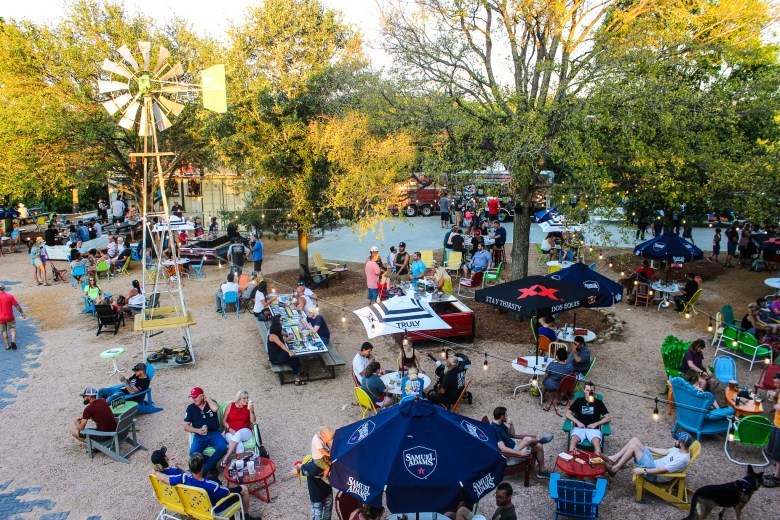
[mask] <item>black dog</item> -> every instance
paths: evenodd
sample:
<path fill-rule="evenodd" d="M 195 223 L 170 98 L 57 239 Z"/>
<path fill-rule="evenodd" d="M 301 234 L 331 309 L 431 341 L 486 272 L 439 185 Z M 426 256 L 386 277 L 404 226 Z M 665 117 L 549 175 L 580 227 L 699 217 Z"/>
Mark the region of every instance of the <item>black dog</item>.
<path fill-rule="evenodd" d="M 748 466 L 746 477 L 734 482 L 720 485 L 709 485 L 700 488 L 693 494 L 690 513 L 684 520 L 705 520 L 715 507 L 722 507 L 718 518 L 723 519 L 726 508 L 734 508 L 737 519 L 741 520 L 742 509 L 746 506 L 755 491 L 763 484 L 763 473 L 755 473 L 752 466 Z"/>

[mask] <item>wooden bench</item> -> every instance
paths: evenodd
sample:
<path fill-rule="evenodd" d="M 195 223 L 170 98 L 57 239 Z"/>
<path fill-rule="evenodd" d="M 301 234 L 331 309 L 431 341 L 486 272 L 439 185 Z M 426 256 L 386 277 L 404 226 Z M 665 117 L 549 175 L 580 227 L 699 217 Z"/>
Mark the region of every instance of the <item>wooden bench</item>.
<path fill-rule="evenodd" d="M 325 371 L 324 376 L 312 378 L 310 371 L 306 370 L 305 377 L 307 382 L 328 379 L 336 379 L 335 368 L 346 364 L 340 354 L 333 345 L 327 346 L 328 352 L 319 354 L 319 359 Z M 271 368 L 274 373 L 278 375 L 280 381 L 280 385 L 289 384 L 295 381 L 291 378 L 285 381 L 285 373 L 291 374 L 292 368 L 288 363 L 281 364 L 271 364 Z M 306 356 L 308 357 L 301 360 L 308 364 L 308 358 L 312 356 Z"/>
<path fill-rule="evenodd" d="M 336 350 L 335 346 L 331 344 L 332 345 L 327 346 L 328 352 L 320 355 L 323 365 L 330 375 L 330 379 L 335 379 L 335 367 L 346 365 L 340 353 Z"/>

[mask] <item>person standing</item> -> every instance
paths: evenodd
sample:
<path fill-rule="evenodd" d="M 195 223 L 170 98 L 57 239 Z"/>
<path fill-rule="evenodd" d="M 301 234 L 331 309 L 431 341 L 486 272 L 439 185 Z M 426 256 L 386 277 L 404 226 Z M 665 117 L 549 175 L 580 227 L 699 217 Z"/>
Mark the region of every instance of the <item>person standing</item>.
<path fill-rule="evenodd" d="M 18 302 L 13 295 L 6 293 L 4 285 L 0 285 L 0 329 L 5 344 L 6 350 L 17 350 L 17 346 L 15 341 L 16 337 L 16 324 L 13 309 L 16 308 L 22 318 L 27 318 Z"/>
<path fill-rule="evenodd" d="M 260 235 L 254 233 L 252 236 L 254 240 L 252 247 L 252 256 L 254 264 L 253 269 L 257 275 L 262 276 L 262 267 L 264 250 Z"/>
<path fill-rule="evenodd" d="M 497 197 L 490 197 L 487 202 L 488 216 L 488 220 L 491 222 L 497 221 L 498 219 L 500 203 Z"/>
<path fill-rule="evenodd" d="M 456 193 L 456 197 L 453 200 L 451 210 L 454 214 L 454 222 L 455 226 L 460 227 L 462 226 L 463 216 L 463 205 L 462 201 Z"/>
<path fill-rule="evenodd" d="M 445 190 L 439 200 L 440 217 L 441 221 L 441 228 L 447 228 L 451 225 L 450 210 L 451 200 L 447 197 L 447 193 Z"/>
<path fill-rule="evenodd" d="M 396 256 L 393 264 L 396 270 L 396 273 L 400 281 L 409 281 L 409 271 L 410 255 L 406 251 L 406 246 L 405 242 L 399 242 L 399 251 Z"/>
<path fill-rule="evenodd" d="M 31 264 L 34 269 L 34 274 L 37 285 L 50 285 L 48 282 L 45 267 L 42 258 L 42 253 L 44 240 L 42 237 L 38 237 L 31 247 L 28 254 Z"/>
<path fill-rule="evenodd" d="M 718 257 L 720 253 L 721 242 L 722 238 L 720 228 L 716 228 L 714 236 L 713 235 L 712 253 L 708 259 L 709 262 L 713 262 L 719 265 L 719 261 Z"/>
<path fill-rule="evenodd" d="M 379 258 L 379 252 L 372 249 L 371 255 L 365 264 L 365 270 L 367 289 L 367 304 L 370 305 L 377 302 L 379 295 L 378 284 L 381 273 L 381 270 L 377 262 Z"/>
<path fill-rule="evenodd" d="M 230 273 L 234 273 L 239 277 L 241 276 L 243 269 L 244 261 L 248 255 L 249 251 L 241 241 L 240 237 L 237 236 L 232 239 L 232 243 L 228 249 L 228 254 L 231 264 Z"/>
<path fill-rule="evenodd" d="M 739 242 L 739 231 L 738 222 L 734 221 L 731 227 L 727 229 L 725 233 L 727 240 L 727 256 L 723 266 L 730 268 L 733 268 L 732 260 L 736 255 Z"/>

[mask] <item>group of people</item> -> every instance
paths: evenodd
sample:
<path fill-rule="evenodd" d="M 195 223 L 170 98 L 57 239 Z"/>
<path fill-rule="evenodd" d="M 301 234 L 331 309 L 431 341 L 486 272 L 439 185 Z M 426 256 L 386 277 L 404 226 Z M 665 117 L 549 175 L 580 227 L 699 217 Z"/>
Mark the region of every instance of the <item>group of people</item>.
<path fill-rule="evenodd" d="M 740 230 L 740 223 L 735 220 L 723 233 L 720 227 L 715 229 L 712 244 L 712 252 L 708 258 L 710 262 L 720 264 L 719 257 L 723 240 L 726 240 L 727 255 L 722 265 L 728 268 L 734 268 L 733 260 L 737 260 L 740 268 L 747 267 L 755 271 L 765 271 L 776 264 L 779 259 L 762 254 L 762 244 L 767 239 L 780 236 L 780 230 L 776 223 L 769 223 L 763 227 L 757 223 L 745 222 Z"/>

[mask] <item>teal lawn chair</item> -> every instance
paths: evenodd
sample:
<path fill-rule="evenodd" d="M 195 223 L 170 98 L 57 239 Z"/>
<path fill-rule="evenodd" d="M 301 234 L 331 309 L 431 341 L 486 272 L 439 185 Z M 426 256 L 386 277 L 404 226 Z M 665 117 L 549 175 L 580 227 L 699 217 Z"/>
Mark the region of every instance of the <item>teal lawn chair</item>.
<path fill-rule="evenodd" d="M 603 451 L 608 436 L 611 435 L 611 428 L 610 423 L 605 423 L 600 428 L 603 437 L 601 443 Z M 562 426 L 562 430 L 567 433 L 567 450 L 571 439 L 571 431 L 573 427 L 572 421 L 566 418 Z M 587 440 L 583 440 L 577 445 L 577 449 L 581 449 L 587 451 L 594 451 L 594 448 L 591 442 Z M 580 391 L 575 393 L 574 400 L 585 396 L 584 392 Z M 602 394 L 595 394 L 596 399 L 603 401 L 603 397 Z"/>
<path fill-rule="evenodd" d="M 83 283 L 82 278 L 87 274 L 86 268 L 82 265 L 77 265 L 72 269 L 71 276 L 71 283 L 72 287 L 76 288 L 76 283 Z"/>
<path fill-rule="evenodd" d="M 227 319 L 226 312 L 226 306 L 229 304 L 233 304 L 236 309 L 237 316 L 240 316 L 240 304 L 238 298 L 238 292 L 234 291 L 229 291 L 224 294 L 222 298 L 222 310 L 223 318 Z"/>
<path fill-rule="evenodd" d="M 202 269 L 204 265 L 206 257 L 204 256 L 203 256 L 200 263 L 196 265 L 193 264 L 192 267 L 194 271 L 195 274 L 194 274 L 193 278 L 206 278 L 206 275 L 202 273 Z"/>
<path fill-rule="evenodd" d="M 716 357 L 713 361 L 714 374 L 717 379 L 723 383 L 727 383 L 730 381 L 738 381 L 736 364 L 732 358 L 725 355 Z"/>
<path fill-rule="evenodd" d="M 555 520 L 560 516 L 583 519 L 598 519 L 598 509 L 606 494 L 607 488 L 607 480 L 602 478 L 597 479 L 595 484 L 578 480 L 570 480 L 562 479 L 559 473 L 552 473 L 550 477 L 549 490 L 551 497 L 555 502 Z"/>
<path fill-rule="evenodd" d="M 721 309 L 721 313 L 723 317 L 723 322 L 725 326 L 733 327 L 740 331 L 745 330 L 741 328 L 741 321 L 737 321 L 734 316 L 732 306 L 728 305 L 724 305 Z"/>
<path fill-rule="evenodd" d="M 739 465 L 767 466 L 770 462 L 766 455 L 764 448 L 768 443 L 772 428 L 772 424 L 768 418 L 760 415 L 751 415 L 738 420 L 734 418 L 730 418 L 730 430 L 731 434 L 726 436 L 726 440 L 724 443 L 724 450 L 729 460 Z M 734 458 L 729 452 L 729 444 L 732 442 L 731 437 L 733 434 L 733 441 L 745 446 L 758 447 L 764 460 L 763 464 L 752 462 L 742 462 Z"/>

